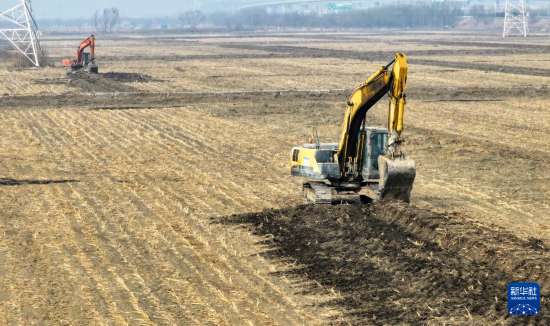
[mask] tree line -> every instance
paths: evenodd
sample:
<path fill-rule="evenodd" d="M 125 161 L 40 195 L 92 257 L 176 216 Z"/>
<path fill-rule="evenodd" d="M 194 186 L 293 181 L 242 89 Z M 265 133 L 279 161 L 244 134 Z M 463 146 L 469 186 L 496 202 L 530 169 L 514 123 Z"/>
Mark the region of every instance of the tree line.
<path fill-rule="evenodd" d="M 128 18 L 137 27 L 144 29 L 149 29 L 156 25 L 168 25 L 185 29 L 189 31 L 197 31 L 200 24 L 202 27 L 213 26 L 230 30 L 276 28 L 361 29 L 385 28 L 396 29 L 415 29 L 453 27 L 465 16 L 473 17 L 475 24 L 489 25 L 493 22 L 494 17 L 503 17 L 503 12 L 495 12 L 480 5 L 474 5 L 465 10 L 451 5 L 438 6 L 422 4 L 420 5 L 387 5 L 371 8 L 367 10 L 357 10 L 321 15 L 314 13 L 270 13 L 263 9 L 242 10 L 234 13 L 224 12 L 204 13 L 200 11 L 186 11 L 173 16 L 150 18 Z M 76 19 L 70 20 L 56 20 L 40 21 L 40 25 L 46 27 L 63 26 L 61 27 L 80 26 L 89 22 L 100 33 L 112 33 L 118 28 L 121 17 L 119 11 L 115 6 L 95 12 L 89 21 Z M 529 11 L 529 23 L 535 23 L 542 17 L 550 16 L 550 9 L 534 9 Z"/>
<path fill-rule="evenodd" d="M 114 29 L 118 24 L 120 17 L 120 13 L 117 7 L 110 8 L 105 8 L 101 14 L 100 11 L 96 11 L 93 15 L 92 19 L 92 23 L 98 32 L 108 33 L 112 33 Z"/>
<path fill-rule="evenodd" d="M 336 14 L 318 15 L 314 13 L 305 14 L 299 13 L 270 13 L 262 9 L 252 9 L 235 13 L 219 12 L 208 15 L 207 21 L 216 26 L 224 26 L 230 29 L 238 29 L 244 27 L 250 27 L 254 28 L 265 27 L 318 28 L 356 28 L 360 29 L 375 28 L 435 28 L 449 26 L 454 26 L 464 13 L 461 8 L 449 6 L 412 5 L 386 5 L 365 10 L 353 10 Z"/>

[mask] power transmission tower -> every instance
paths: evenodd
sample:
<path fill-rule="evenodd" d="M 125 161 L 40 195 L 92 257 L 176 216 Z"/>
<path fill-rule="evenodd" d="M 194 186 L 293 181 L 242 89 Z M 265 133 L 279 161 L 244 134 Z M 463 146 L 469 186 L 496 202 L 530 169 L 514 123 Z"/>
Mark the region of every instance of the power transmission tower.
<path fill-rule="evenodd" d="M 0 29 L 0 39 L 7 39 L 20 52 L 36 66 L 40 66 L 39 58 L 42 52 L 40 41 L 40 32 L 34 19 L 30 0 L 19 0 L 20 3 L 12 8 L 0 13 L 0 23 L 6 24 L 10 28 L 4 28 Z"/>
<path fill-rule="evenodd" d="M 518 29 L 523 36 L 526 37 L 528 32 L 527 18 L 525 12 L 524 4 L 524 0 L 506 0 L 505 14 L 503 36 L 504 37 L 508 36 L 513 29 Z"/>

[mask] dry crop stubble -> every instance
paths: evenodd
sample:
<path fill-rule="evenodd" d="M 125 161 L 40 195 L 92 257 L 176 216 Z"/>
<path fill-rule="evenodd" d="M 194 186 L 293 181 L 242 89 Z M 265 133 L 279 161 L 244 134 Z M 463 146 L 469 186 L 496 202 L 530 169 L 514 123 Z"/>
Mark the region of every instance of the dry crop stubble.
<path fill-rule="evenodd" d="M 469 55 L 468 60 L 474 63 L 489 64 L 497 64 L 502 66 L 504 72 L 506 71 L 506 67 L 514 67 L 537 68 L 547 69 L 546 63 L 548 60 L 548 55 L 543 53 L 539 54 L 531 54 L 528 56 L 516 53 L 512 54 L 507 54 L 503 52 L 496 55 Z M 459 62 L 463 61 L 463 57 L 450 55 L 448 56 L 439 56 L 433 57 L 429 56 L 421 57 L 423 59 L 431 59 L 443 62 Z M 536 83 L 540 83 L 540 81 L 537 77 Z"/>
<path fill-rule="evenodd" d="M 11 127 L 0 130 L 1 188 L 0 232 L 7 234 L 0 242 L 0 283 L 9 285 L 0 291 L 7 304 L 0 307 L 4 321 L 22 324 L 60 319 L 69 323 L 173 324 L 180 321 L 190 324 L 308 324 L 349 321 L 340 306 L 330 304 L 346 298 L 344 291 L 298 273 L 282 273 L 306 268 L 298 261 L 279 260 L 262 254 L 271 252 L 270 235 L 254 235 L 245 230 L 210 223 L 221 216 L 299 204 L 301 180 L 287 176 L 288 149 L 305 141 L 316 125 L 323 141 L 335 141 L 349 91 L 326 92 L 291 92 L 177 95 L 158 92 L 276 89 L 352 88 L 387 61 L 339 57 L 337 52 L 302 52 L 269 52 L 263 41 L 272 46 L 346 48 L 350 41 L 373 45 L 368 51 L 396 46 L 410 37 L 365 36 L 355 33 L 319 35 L 305 33 L 298 36 L 250 37 L 200 36 L 201 43 L 188 44 L 198 36 L 104 40 L 102 72 L 145 73 L 151 82 L 120 83 L 140 91 L 133 95 L 94 94 L 99 88 L 90 87 L 90 96 L 68 95 L 81 90 L 57 82 L 65 77 L 63 68 L 52 77 L 36 71 L 17 72 L 35 82 L 35 88 L 1 82 L 0 87 L 11 87 L 14 94 L 67 93 L 54 99 L 12 97 L 0 114 L 1 123 Z M 508 73 L 446 67 L 442 63 L 410 65 L 407 134 L 407 150 L 420 166 L 412 201 L 430 209 L 466 212 L 467 218 L 514 228 L 519 235 L 547 237 L 547 221 L 541 217 L 548 188 L 539 171 L 546 169 L 542 152 L 532 152 L 532 147 L 541 147 L 549 118 L 543 106 L 544 98 L 524 87 L 548 85 L 548 79 Z M 451 51 L 465 42 L 472 58 L 479 58 L 475 37 L 459 36 L 452 45 L 435 45 L 443 36 L 413 35 L 416 43 L 407 43 L 408 57 L 444 61 L 443 51 Z M 369 113 L 375 125 L 385 124 L 386 102 Z M 151 68 L 151 59 L 163 52 L 172 57 Z M 51 44 L 66 46 L 72 54 L 75 41 L 50 40 Z M 428 242 L 414 239 L 406 245 L 421 250 Z M 388 259 L 374 255 L 368 262 L 382 266 Z M 532 137 L 509 137 L 510 129 L 517 135 L 527 130 Z M 415 56 L 415 47 L 424 54 L 437 48 L 433 56 Z M 498 51 L 486 58 L 488 64 L 498 62 Z M 490 171 L 481 171 L 485 160 L 492 163 Z M 463 310 L 464 321 L 477 315 Z M 36 180 L 60 182 L 48 184 L 28 183 Z M 513 181 L 502 176 L 518 175 Z M 87 315 L 79 308 L 89 306 Z M 439 242 L 452 239 L 452 233 Z M 203 58 L 196 54 L 208 52 Z"/>
<path fill-rule="evenodd" d="M 99 291 L 106 299 L 109 305 L 109 309 L 108 316 L 113 315 L 116 320 L 129 322 L 133 321 L 136 322 L 144 316 L 141 310 L 135 310 L 136 302 L 126 285 L 121 281 L 120 268 L 113 268 L 121 262 L 116 260 L 112 254 L 109 247 L 97 240 L 97 238 L 89 237 L 90 233 L 79 231 L 88 229 L 92 226 L 86 223 L 93 220 L 87 215 L 82 225 L 78 225 L 73 222 L 71 226 L 76 234 L 75 236 L 79 239 L 83 254 L 80 260 L 83 266 L 90 265 L 88 274 L 95 278 L 96 286 L 92 291 Z M 49 132 L 41 131 L 40 135 L 47 137 L 47 135 L 54 134 L 53 130 L 58 130 L 63 134 L 59 134 L 57 139 L 62 143 L 56 154 L 68 161 L 84 162 L 86 158 L 94 157 L 84 148 L 75 151 L 74 147 L 70 146 L 70 141 L 67 141 L 65 137 L 72 139 L 71 132 L 75 128 L 70 124 L 66 124 L 63 128 L 55 122 L 61 118 L 61 115 L 54 115 L 54 119 L 49 119 L 49 116 L 42 117 L 42 121 L 50 121 Z M 88 210 L 89 203 L 83 202 L 72 202 L 71 206 L 84 211 Z M 85 250 L 91 244 L 95 250 Z M 80 163 L 77 163 L 71 167 L 78 169 Z M 112 236 L 106 235 L 102 238 L 107 239 Z M 71 219 L 70 214 L 66 217 Z M 79 234 L 83 232 L 83 236 Z"/>
<path fill-rule="evenodd" d="M 136 216 L 140 216 L 144 214 L 135 207 L 136 200 L 134 197 L 133 201 L 133 205 L 123 207 L 123 210 L 119 214 L 115 214 L 115 216 L 124 214 L 122 212 L 127 215 L 132 217 L 131 223 L 126 224 L 124 225 L 130 229 L 125 231 L 130 233 L 130 237 L 140 239 L 139 243 L 146 243 L 146 239 L 148 239 L 150 235 L 154 235 L 149 233 L 155 230 L 149 230 L 149 232 L 141 233 L 135 233 L 136 231 L 134 230 L 135 226 L 140 220 Z M 144 261 L 158 262 L 158 258 L 156 258 L 154 254 L 153 254 L 141 261 L 142 265 Z M 142 252 L 147 252 L 152 249 L 147 249 L 142 245 L 138 248 L 137 252 Z M 146 229 L 148 228 L 147 224 L 143 224 L 143 222 L 139 225 Z M 218 315 L 217 321 L 220 322 L 222 321 L 221 316 Z M 153 236 L 152 241 L 154 243 L 158 243 L 157 240 L 155 241 Z M 124 195 L 123 193 L 114 195 L 115 196 L 119 196 Z M 107 183 L 105 186 L 106 187 L 110 186 Z M 185 275 L 186 273 L 184 272 L 180 275 Z M 207 315 L 203 317 L 208 318 Z M 130 191 L 134 191 L 132 188 Z M 111 214 L 114 212 L 110 212 Z"/>
<path fill-rule="evenodd" d="M 137 194 L 139 190 L 139 189 L 143 189 L 143 187 L 147 187 L 148 186 L 144 186 L 137 189 L 133 189 L 133 188 L 127 190 L 136 194 L 136 197 L 133 198 L 132 201 L 135 206 L 140 206 L 140 214 L 143 214 L 143 211 L 145 211 L 146 215 L 152 215 L 152 213 L 151 209 L 138 198 Z M 186 255 L 178 257 L 178 259 L 186 259 L 183 257 L 189 256 L 189 254 Z M 155 234 L 154 229 L 150 229 L 148 233 Z M 147 224 L 143 224 L 143 227 L 147 228 Z M 183 247 L 189 247 L 189 245 L 187 245 Z M 202 282 L 198 281 L 198 285 Z M 159 216 L 163 215 L 159 215 L 155 214 L 155 215 Z M 120 194 L 123 195 L 123 193 Z"/>
<path fill-rule="evenodd" d="M 213 193 L 208 193 L 210 194 L 206 194 L 216 201 L 216 195 Z M 227 197 L 225 190 L 223 193 L 222 191 L 222 194 L 224 198 Z M 144 121 L 143 119 L 139 119 L 139 121 Z M 208 205 L 207 209 L 211 209 Z M 161 196 L 162 199 L 165 196 Z M 231 189 L 229 191 L 231 194 Z M 163 120 L 165 121 L 167 121 L 168 120 Z M 200 174 L 200 171 L 196 171 L 199 172 Z M 146 120 L 149 121 L 149 119 Z M 174 195 L 176 194 L 171 194 Z M 164 119 L 160 119 L 162 120 Z M 192 181 L 194 181 L 193 179 Z"/>
<path fill-rule="evenodd" d="M 151 188 L 156 189 L 160 189 L 160 187 L 155 188 L 153 184 L 148 184 L 149 181 L 145 179 L 144 180 L 138 179 L 139 180 L 132 183 L 123 183 L 124 187 L 129 187 L 125 191 L 121 191 L 115 195 L 107 194 L 99 197 L 105 197 L 106 202 L 117 202 L 117 198 L 127 198 L 130 196 L 133 209 L 130 207 L 124 207 L 123 211 L 132 216 L 139 216 L 145 214 L 145 216 L 154 216 L 159 217 L 170 216 L 170 213 L 176 211 L 173 202 L 161 202 L 160 198 L 164 198 L 167 192 L 162 192 L 150 198 L 146 197 L 151 195 Z M 47 128 L 51 130 L 58 130 L 63 125 L 65 126 L 62 131 L 57 132 L 62 134 L 61 140 L 63 147 L 70 151 L 74 150 L 73 145 L 84 141 L 81 130 L 87 127 L 81 122 L 77 122 L 82 125 L 75 127 L 67 127 L 75 121 L 86 121 L 86 125 L 96 127 L 96 122 L 92 119 L 82 119 L 78 117 L 82 114 L 95 114 L 95 113 L 83 111 L 61 111 L 63 112 L 62 116 L 56 116 L 50 119 L 47 117 L 41 117 L 42 120 L 48 120 L 55 126 L 53 127 Z M 109 144 L 123 144 L 124 134 L 117 134 L 116 138 L 114 133 L 106 133 L 111 138 L 103 141 L 97 140 L 105 137 L 105 133 L 99 134 L 95 130 L 116 130 L 121 131 L 125 129 L 121 126 L 129 126 L 128 128 L 132 129 L 132 125 L 131 120 L 122 119 L 119 126 L 112 128 L 91 128 L 90 133 L 97 135 L 102 138 L 93 138 L 86 142 L 88 145 L 92 145 L 89 151 L 84 151 L 85 155 L 81 156 L 81 154 L 68 154 L 72 152 L 67 152 L 66 160 L 74 160 L 78 162 L 87 162 L 101 161 L 104 159 L 91 153 L 95 152 L 94 147 L 97 146 L 99 148 L 108 149 L 108 151 L 113 151 L 121 153 L 130 152 L 132 148 L 131 146 L 127 148 L 109 148 Z M 162 132 L 160 131 L 155 134 L 151 132 L 144 140 L 154 142 L 157 149 L 164 149 L 168 151 L 174 150 L 172 146 L 167 146 L 167 143 L 178 141 L 177 137 L 166 137 L 163 142 L 163 137 L 159 136 Z M 148 229 L 146 233 L 148 242 L 153 242 L 158 244 L 154 246 L 160 245 L 160 243 L 168 240 L 164 239 L 169 231 L 169 229 L 165 229 L 164 233 L 155 229 Z M 133 220 L 132 224 L 128 224 L 127 228 L 133 226 L 131 225 L 139 224 L 145 229 L 152 221 L 139 219 L 137 220 Z M 211 288 L 212 293 L 217 293 L 218 296 L 222 294 L 216 289 L 224 288 L 224 285 L 215 283 L 217 285 Z M 126 116 L 134 114 L 132 113 L 122 112 L 118 111 L 109 111 L 111 116 L 117 114 L 117 115 Z M 245 282 L 246 277 L 235 274 L 235 277 L 232 276 L 233 282 L 239 281 L 241 282 Z M 225 192 L 236 192 L 231 189 L 220 189 L 220 195 L 214 195 L 216 199 L 220 196 L 226 196 Z M 215 209 L 210 205 L 206 204 L 206 201 L 201 201 L 207 205 L 203 211 L 214 213 Z M 222 252 L 208 254 L 207 249 L 205 253 L 207 256 L 218 257 L 224 257 Z M 178 261 L 185 261 L 185 257 L 191 256 L 193 255 L 189 252 L 184 255 L 176 257 Z M 108 183 L 99 185 L 99 189 L 108 189 L 113 187 Z M 126 164 L 132 164 L 129 162 L 133 162 L 133 158 L 127 158 L 119 163 Z M 265 310 L 274 305 L 268 301 L 265 305 L 259 305 Z M 237 268 L 240 270 L 248 270 L 253 268 L 254 263 L 249 266 Z M 114 212 L 109 211 L 99 215 L 100 216 L 112 216 Z M 147 123 L 146 125 L 155 130 L 159 129 L 155 124 Z M 217 266 L 209 262 L 206 267 L 209 270 Z M 128 280 L 122 275 L 111 276 L 119 280 L 123 279 Z M 223 309 L 221 315 L 226 316 L 232 315 Z M 241 287 L 246 288 L 250 291 L 251 286 L 244 283 Z M 241 307 L 244 305 L 232 301 L 232 305 L 235 303 L 235 307 Z M 154 202 L 157 207 L 153 208 L 146 203 Z M 178 237 L 174 237 L 172 241 L 176 241 L 182 236 L 178 233 Z M 162 218 L 159 220 L 155 218 L 158 227 L 162 221 Z M 196 280 L 192 283 L 202 284 L 204 281 Z M 198 130 L 210 126 L 199 125 Z M 116 283 L 124 289 L 125 283 Z M 156 240 L 154 235 L 158 233 L 161 237 Z M 246 307 L 253 303 L 247 299 Z M 214 238 L 209 233 L 204 234 L 209 238 Z M 112 123 L 111 120 L 104 120 L 103 123 Z M 154 177 L 150 182 L 159 182 Z M 204 195 L 207 196 L 212 196 L 213 194 L 210 192 Z M 261 303 L 263 301 L 267 298 L 258 298 Z M 194 266 L 199 262 L 195 261 L 190 265 Z M 202 289 L 202 294 L 207 293 L 207 290 Z M 138 121 L 149 121 L 146 119 L 138 119 Z M 103 180 L 110 177 L 104 175 L 102 179 Z M 146 236 L 140 237 L 145 242 Z M 92 189 L 88 189 L 89 193 L 93 193 Z M 188 233 L 186 237 L 193 238 Z M 211 273 L 205 270 L 203 274 Z M 166 120 L 160 118 L 161 123 Z M 74 140 L 79 137 L 79 142 Z M 191 179 L 191 182 L 199 181 Z M 265 289 L 263 289 L 261 293 L 265 293 Z M 81 135 L 78 137 L 72 136 L 74 135 Z M 94 204 L 90 206 L 96 206 L 99 204 Z M 276 291 L 282 293 L 281 289 Z M 274 312 L 268 314 L 273 316 Z M 133 184 L 140 184 L 137 187 Z M 195 225 L 195 230 L 197 230 L 197 225 Z M 231 270 L 231 265 L 227 267 Z M 240 312 L 242 308 L 237 308 Z M 43 133 L 47 134 L 46 129 Z M 131 297 L 128 301 L 132 302 Z M 147 134 L 146 132 L 138 134 Z M 94 137 L 88 135 L 85 137 Z M 160 209 L 160 213 L 153 213 L 159 211 Z M 303 317 L 294 317 L 298 319 Z M 152 256 L 150 259 L 155 260 Z M 121 168 L 122 170 L 126 170 L 125 168 Z M 160 174 L 162 177 L 162 169 Z M 209 172 L 201 172 L 206 174 Z M 108 265 L 106 261 L 104 265 Z M 110 263 L 114 265 L 114 261 Z M 146 249 L 149 250 L 153 251 L 153 249 Z M 97 171 L 97 172 L 104 173 L 104 172 Z M 256 276 L 251 279 L 254 280 Z M 82 184 L 87 184 L 87 182 Z M 77 152 L 81 153 L 82 151 Z"/>

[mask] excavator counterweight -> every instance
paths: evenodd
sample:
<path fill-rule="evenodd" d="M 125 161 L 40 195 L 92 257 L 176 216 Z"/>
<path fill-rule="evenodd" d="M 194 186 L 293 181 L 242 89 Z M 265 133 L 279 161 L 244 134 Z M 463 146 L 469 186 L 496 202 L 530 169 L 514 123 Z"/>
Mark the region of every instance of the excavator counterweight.
<path fill-rule="evenodd" d="M 402 151 L 403 138 L 401 134 L 403 127 L 403 118 L 405 106 L 405 89 L 407 74 L 407 64 L 405 55 L 397 53 L 395 59 L 381 68 L 357 88 L 353 92 L 348 101 L 343 124 L 338 143 L 320 143 L 318 139 L 302 146 L 293 148 L 291 154 L 291 175 L 314 179 L 303 184 L 303 195 L 308 201 L 316 203 L 331 203 L 365 201 L 376 201 L 383 198 L 388 198 L 409 202 L 416 173 L 415 161 L 407 158 Z M 367 126 L 367 113 L 386 93 L 389 97 L 388 128 L 383 128 Z"/>

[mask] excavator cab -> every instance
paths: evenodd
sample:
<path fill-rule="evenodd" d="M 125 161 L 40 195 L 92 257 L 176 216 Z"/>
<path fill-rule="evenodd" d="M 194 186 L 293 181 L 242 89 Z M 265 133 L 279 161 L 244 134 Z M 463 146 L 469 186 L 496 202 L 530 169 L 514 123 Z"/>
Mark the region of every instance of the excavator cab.
<path fill-rule="evenodd" d="M 387 145 L 388 133 L 387 128 L 367 127 L 366 133 L 366 137 L 365 148 L 363 152 L 363 179 L 379 179 L 379 172 L 378 157 L 386 154 L 387 149 Z"/>
<path fill-rule="evenodd" d="M 89 53 L 83 53 L 83 63 L 85 66 L 88 65 L 91 61 L 91 54 Z"/>
<path fill-rule="evenodd" d="M 303 196 L 307 202 L 322 203 L 363 202 L 370 202 L 385 198 L 390 198 L 402 200 L 408 202 L 410 198 L 410 193 L 415 176 L 415 166 L 414 161 L 404 157 L 391 159 L 387 156 L 388 142 L 388 129 L 380 127 L 368 127 L 361 129 L 360 138 L 364 129 L 366 141 L 364 143 L 361 174 L 362 180 L 360 184 L 354 186 L 343 182 L 339 164 L 334 160 L 338 150 L 338 143 L 307 143 L 300 147 L 293 147 L 291 153 L 291 175 L 305 177 L 313 180 L 308 181 L 303 184 Z M 361 143 L 359 138 L 356 144 Z"/>

